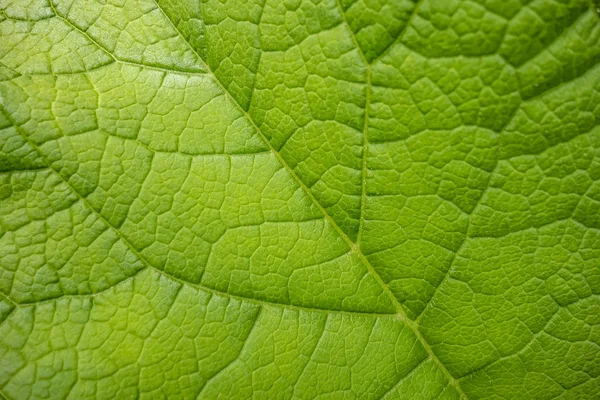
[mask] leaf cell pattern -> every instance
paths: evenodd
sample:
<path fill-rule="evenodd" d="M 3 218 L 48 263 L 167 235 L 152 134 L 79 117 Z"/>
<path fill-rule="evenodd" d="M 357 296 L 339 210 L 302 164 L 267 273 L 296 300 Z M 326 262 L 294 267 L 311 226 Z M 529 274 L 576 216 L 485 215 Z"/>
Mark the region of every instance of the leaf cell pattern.
<path fill-rule="evenodd" d="M 600 397 L 600 25 L 595 8 L 586 0 L 127 0 L 0 0 L 0 399 L 226 399 L 271 398 L 294 399 L 592 399 Z"/>

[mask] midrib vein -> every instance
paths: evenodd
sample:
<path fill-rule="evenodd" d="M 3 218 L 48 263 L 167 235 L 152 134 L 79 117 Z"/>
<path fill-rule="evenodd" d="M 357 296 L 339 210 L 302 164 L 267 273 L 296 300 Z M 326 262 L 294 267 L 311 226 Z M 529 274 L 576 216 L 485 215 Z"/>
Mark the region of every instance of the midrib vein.
<path fill-rule="evenodd" d="M 369 114 L 371 91 L 371 79 L 372 71 L 371 67 L 368 63 L 366 73 L 366 86 L 365 91 L 366 95 L 364 116 L 362 160 L 361 198 L 359 220 L 359 228 L 357 236 L 357 243 L 362 242 L 362 235 L 364 228 L 364 219 L 367 196 L 367 162 L 369 142 L 368 134 L 369 122 Z"/>
<path fill-rule="evenodd" d="M 460 385 L 434 353 L 431 347 L 422 335 L 417 323 L 408 318 L 403 306 L 396 298 L 366 257 L 361 251 L 359 241 L 353 242 L 339 226 L 315 197 L 310 190 L 287 163 L 264 134 L 251 116 L 233 96 L 206 62 L 204 62 L 207 72 L 213 77 L 215 82 L 232 101 L 235 106 L 252 126 L 280 163 L 286 169 L 315 205 L 320 210 L 324 217 L 347 243 L 351 251 L 357 255 L 386 294 L 396 306 L 397 315 L 413 332 L 421 344 L 426 350 L 430 358 L 432 358 L 444 373 L 450 384 L 454 386 L 462 398 L 467 398 Z M 188 42 L 185 36 L 180 32 L 157 2 L 153 0 L 155 4 L 196 55 L 203 61 L 196 49 Z M 361 222 L 362 220 L 362 212 L 364 207 L 365 185 L 364 175 L 366 171 L 365 147 L 363 144 L 363 186 L 361 197 Z M 366 63 L 367 90 L 370 90 L 371 64 Z M 355 44 L 364 61 L 366 61 L 360 48 L 352 35 Z M 422 0 L 415 7 L 406 27 L 422 1 Z M 365 108 L 365 119 L 367 118 L 368 106 L 366 103 Z M 366 132 L 362 131 L 365 138 L 366 145 Z M 344 13 L 342 17 L 345 23 Z"/>
<path fill-rule="evenodd" d="M 371 82 L 372 68 L 363 51 L 346 17 L 343 6 L 339 0 L 335 0 L 339 12 L 343 22 L 346 26 L 352 41 L 365 66 L 365 101 L 363 121 L 362 144 L 361 177 L 361 196 L 359 216 L 359 227 L 356 242 L 360 244 L 363 228 L 364 214 L 366 199 L 367 165 L 368 141 L 369 114 L 371 91 Z M 397 303 L 393 294 L 392 299 Z"/>

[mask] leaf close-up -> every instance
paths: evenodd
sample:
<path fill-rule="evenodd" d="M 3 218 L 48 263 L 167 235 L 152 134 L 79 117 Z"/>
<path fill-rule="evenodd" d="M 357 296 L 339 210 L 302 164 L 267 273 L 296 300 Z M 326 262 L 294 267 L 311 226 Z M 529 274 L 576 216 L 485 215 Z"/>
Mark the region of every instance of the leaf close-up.
<path fill-rule="evenodd" d="M 600 5 L 581 0 L 0 0 L 0 399 L 241 399 L 600 399 Z"/>

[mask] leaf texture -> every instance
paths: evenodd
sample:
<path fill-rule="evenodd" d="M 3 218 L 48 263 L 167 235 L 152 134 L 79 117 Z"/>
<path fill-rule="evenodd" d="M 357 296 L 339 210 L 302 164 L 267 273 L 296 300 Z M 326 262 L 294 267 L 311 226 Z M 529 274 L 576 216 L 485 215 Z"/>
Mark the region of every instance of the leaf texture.
<path fill-rule="evenodd" d="M 0 0 L 0 399 L 597 399 L 600 395 L 600 23 L 595 7 L 585 0 Z"/>

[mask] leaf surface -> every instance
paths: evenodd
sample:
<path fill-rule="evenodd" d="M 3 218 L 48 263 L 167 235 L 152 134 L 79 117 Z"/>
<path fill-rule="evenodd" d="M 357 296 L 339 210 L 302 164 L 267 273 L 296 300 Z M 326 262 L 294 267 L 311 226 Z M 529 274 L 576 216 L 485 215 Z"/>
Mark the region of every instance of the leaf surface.
<path fill-rule="evenodd" d="M 600 395 L 600 20 L 593 5 L 585 0 L 328 0 L 317 2 L 306 0 L 0 0 L 0 399 L 192 399 L 463 399 L 595 399 Z"/>

